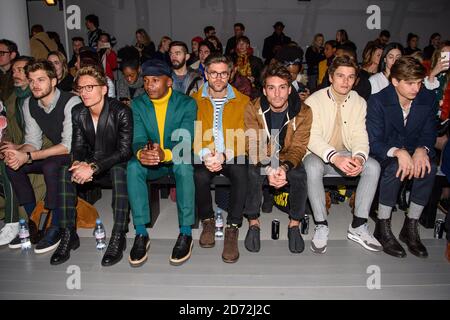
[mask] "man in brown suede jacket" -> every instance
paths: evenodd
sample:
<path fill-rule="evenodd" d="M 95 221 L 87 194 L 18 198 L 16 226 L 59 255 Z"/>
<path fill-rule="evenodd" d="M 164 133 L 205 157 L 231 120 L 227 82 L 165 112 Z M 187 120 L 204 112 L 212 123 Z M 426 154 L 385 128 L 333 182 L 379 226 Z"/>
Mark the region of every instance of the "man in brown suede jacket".
<path fill-rule="evenodd" d="M 245 245 L 248 251 L 255 252 L 260 251 L 260 224 L 259 219 L 263 184 L 267 183 L 278 190 L 289 183 L 290 187 L 290 200 L 289 216 L 290 220 L 288 228 L 289 250 L 293 253 L 301 253 L 304 249 L 304 243 L 299 228 L 300 222 L 304 215 L 307 194 L 306 173 L 302 163 L 309 140 L 312 120 L 312 114 L 310 108 L 305 104 L 301 102 L 296 92 L 291 87 L 292 80 L 289 71 L 282 65 L 276 64 L 268 67 L 263 77 L 263 96 L 247 105 L 244 121 L 247 137 L 247 150 L 249 158 L 248 179 L 248 190 L 245 207 L 244 213 L 249 221 L 249 229 L 246 236 Z"/>

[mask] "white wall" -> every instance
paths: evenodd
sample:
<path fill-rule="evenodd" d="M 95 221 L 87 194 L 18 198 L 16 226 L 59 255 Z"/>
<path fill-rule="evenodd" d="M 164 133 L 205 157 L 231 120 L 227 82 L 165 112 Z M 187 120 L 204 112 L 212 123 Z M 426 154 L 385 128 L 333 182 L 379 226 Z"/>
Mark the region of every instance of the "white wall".
<path fill-rule="evenodd" d="M 78 35 L 86 37 L 86 31 L 83 17 L 90 13 L 99 15 L 101 28 L 115 35 L 119 42 L 118 47 L 133 43 L 136 28 L 141 27 L 146 28 L 156 45 L 162 35 L 168 35 L 175 39 L 184 41 L 189 43 L 191 38 L 197 35 L 203 36 L 203 27 L 210 24 L 216 27 L 217 33 L 224 45 L 228 37 L 232 35 L 232 27 L 235 22 L 243 22 L 247 28 L 246 33 L 250 38 L 254 47 L 261 53 L 264 38 L 272 33 L 272 25 L 280 19 L 286 25 L 285 32 L 303 47 L 309 44 L 315 33 L 322 32 L 326 39 L 334 39 L 336 30 L 342 28 L 346 29 L 351 39 L 359 48 L 359 54 L 367 41 L 376 38 L 380 30 L 368 30 L 366 26 L 367 15 L 366 10 L 369 5 L 378 5 L 381 9 L 381 28 L 391 30 L 391 41 L 398 41 L 405 44 L 407 32 L 417 33 L 420 37 L 419 44 L 422 48 L 427 45 L 429 36 L 434 32 L 440 32 L 445 40 L 450 38 L 448 18 L 450 14 L 450 2 L 446 0 L 399 0 L 312 0 L 308 2 L 293 0 L 168 0 L 104 0 L 80 1 L 66 0 L 67 5 L 76 4 L 80 6 L 82 17 L 82 31 L 69 31 L 69 38 Z M 37 23 L 43 24 L 46 30 L 58 31 L 64 37 L 62 13 L 55 7 L 46 7 L 41 0 L 28 2 L 31 25 Z"/>

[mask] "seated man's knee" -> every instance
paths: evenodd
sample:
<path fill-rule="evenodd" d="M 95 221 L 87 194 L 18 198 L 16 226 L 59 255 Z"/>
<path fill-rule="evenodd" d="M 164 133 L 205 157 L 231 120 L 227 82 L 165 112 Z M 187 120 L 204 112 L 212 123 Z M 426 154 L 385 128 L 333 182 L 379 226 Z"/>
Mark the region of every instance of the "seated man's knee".
<path fill-rule="evenodd" d="M 380 164 L 375 159 L 369 158 L 368 159 L 364 165 L 363 172 L 364 175 L 366 175 L 378 178 L 380 174 L 381 170 Z"/>
<path fill-rule="evenodd" d="M 313 154 L 310 154 L 304 159 L 303 164 L 306 172 L 308 176 L 308 177 L 313 176 L 322 177 L 324 173 L 324 168 L 325 164 L 322 159 L 317 156 Z"/>
<path fill-rule="evenodd" d="M 127 167 L 127 176 L 130 177 L 136 177 L 143 174 L 146 174 L 146 170 L 148 170 L 135 158 L 133 158 L 128 162 Z"/>
<path fill-rule="evenodd" d="M 175 178 L 180 177 L 180 178 L 193 177 L 194 172 L 193 167 L 191 164 L 174 164 L 173 167 L 173 172 L 175 176 Z"/>

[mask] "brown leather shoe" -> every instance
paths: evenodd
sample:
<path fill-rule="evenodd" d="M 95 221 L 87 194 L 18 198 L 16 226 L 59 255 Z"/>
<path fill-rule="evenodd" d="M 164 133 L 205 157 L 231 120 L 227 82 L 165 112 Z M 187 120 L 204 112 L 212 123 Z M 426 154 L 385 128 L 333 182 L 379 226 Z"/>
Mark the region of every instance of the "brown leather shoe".
<path fill-rule="evenodd" d="M 450 263 L 450 242 L 448 242 L 447 245 L 446 253 L 446 257 L 449 263 Z"/>
<path fill-rule="evenodd" d="M 200 236 L 199 243 L 200 247 L 205 248 L 210 248 L 215 246 L 215 219 L 213 218 L 209 218 L 211 219 L 206 219 L 202 221 L 202 224 L 203 228 Z"/>
<path fill-rule="evenodd" d="M 236 227 L 232 226 L 230 227 L 226 227 L 225 232 L 224 242 L 224 246 L 222 256 L 223 261 L 227 263 L 234 263 L 238 261 L 239 257 L 238 243 L 239 229 Z"/>

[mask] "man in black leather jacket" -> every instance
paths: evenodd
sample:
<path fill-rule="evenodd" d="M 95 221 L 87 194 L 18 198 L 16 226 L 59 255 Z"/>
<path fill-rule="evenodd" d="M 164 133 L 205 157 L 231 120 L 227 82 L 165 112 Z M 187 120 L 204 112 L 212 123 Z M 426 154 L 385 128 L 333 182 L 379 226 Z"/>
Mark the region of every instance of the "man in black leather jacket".
<path fill-rule="evenodd" d="M 76 185 L 93 184 L 102 186 L 111 185 L 113 190 L 112 202 L 114 217 L 114 225 L 109 244 L 101 263 L 105 266 L 110 266 L 120 261 L 123 255 L 128 227 L 128 198 L 126 180 L 126 168 L 127 162 L 132 156 L 131 146 L 133 131 L 133 122 L 130 108 L 114 99 L 106 98 L 107 90 L 107 81 L 103 72 L 91 66 L 79 69 L 75 80 L 76 88 L 83 102 L 72 109 L 72 123 L 73 127 L 72 142 L 72 164 L 63 169 L 60 179 L 60 187 L 59 202 L 62 214 L 60 225 L 62 229 L 62 239 L 57 249 L 51 258 L 51 265 L 61 264 L 70 258 L 70 251 L 78 248 L 79 240 L 76 230 L 76 204 L 77 200 Z"/>

